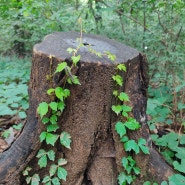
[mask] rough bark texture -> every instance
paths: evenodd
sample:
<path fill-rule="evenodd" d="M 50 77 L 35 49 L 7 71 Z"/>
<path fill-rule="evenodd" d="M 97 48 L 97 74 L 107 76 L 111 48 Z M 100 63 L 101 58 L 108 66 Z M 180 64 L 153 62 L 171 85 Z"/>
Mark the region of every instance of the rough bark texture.
<path fill-rule="evenodd" d="M 58 158 L 63 157 L 67 159 L 68 163 L 65 167 L 68 172 L 67 182 L 62 182 L 63 185 L 117 185 L 117 175 L 122 170 L 121 165 L 121 158 L 126 155 L 114 129 L 115 124 L 118 119 L 116 115 L 110 110 L 115 101 L 112 96 L 112 92 L 115 87 L 111 76 L 115 73 L 115 66 L 119 63 L 125 63 L 128 72 L 121 74 L 125 81 L 122 88 L 130 97 L 130 104 L 133 108 L 132 114 L 141 124 L 141 128 L 136 132 L 132 132 L 128 133 L 130 138 L 137 139 L 142 137 L 146 139 L 151 153 L 147 156 L 141 153 L 135 157 L 138 166 L 141 167 L 141 173 L 134 184 L 142 184 L 146 180 L 153 180 L 160 182 L 165 179 L 174 172 L 164 161 L 160 154 L 156 152 L 152 146 L 146 121 L 147 86 L 148 87 L 147 65 L 146 58 L 135 50 L 112 40 L 98 36 L 83 34 L 83 43 L 87 46 L 80 49 L 79 53 L 81 58 L 76 74 L 80 78 L 81 85 L 74 85 L 70 87 L 71 95 L 66 102 L 67 106 L 59 121 L 60 129 L 69 132 L 72 137 L 71 151 L 58 145 L 55 148 Z M 79 33 L 69 32 L 67 33 L 55 33 L 47 36 L 42 43 L 35 45 L 33 53 L 33 60 L 30 84 L 29 86 L 30 104 L 28 115 L 28 119 L 23 131 L 19 138 L 13 143 L 11 147 L 0 156 L 0 184 L 17 185 L 25 183 L 21 173 L 27 164 L 32 165 L 35 173 L 40 173 L 42 178 L 47 171 L 38 169 L 37 162 L 34 156 L 39 149 L 40 145 L 38 137 L 43 128 L 37 115 L 36 110 L 38 105 L 41 101 L 50 102 L 50 97 L 46 94 L 46 90 L 53 86 L 56 87 L 64 74 L 56 74 L 51 82 L 47 81 L 46 77 L 50 72 L 54 72 L 59 61 L 70 61 L 70 56 L 66 49 L 70 47 L 75 48 L 78 44 L 76 38 L 80 38 Z M 100 58 L 89 52 L 88 51 L 88 43 L 95 50 L 99 52 L 109 51 L 117 56 L 116 62 L 112 63 L 107 57 Z M 53 54 L 53 61 L 48 57 Z M 43 143 L 44 148 L 49 149 Z"/>

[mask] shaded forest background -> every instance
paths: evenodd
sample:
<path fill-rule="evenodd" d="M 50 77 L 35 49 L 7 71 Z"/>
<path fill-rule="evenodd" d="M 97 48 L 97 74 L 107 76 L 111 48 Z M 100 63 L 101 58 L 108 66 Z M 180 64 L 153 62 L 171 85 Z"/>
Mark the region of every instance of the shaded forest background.
<path fill-rule="evenodd" d="M 26 118 L 26 111 L 28 108 L 28 102 L 27 85 L 29 81 L 30 64 L 33 45 L 41 41 L 45 35 L 49 34 L 55 31 L 75 31 L 80 32 L 81 28 L 78 20 L 82 20 L 83 32 L 87 33 L 98 34 L 118 41 L 130 46 L 147 55 L 149 66 L 150 85 L 148 91 L 148 106 L 147 110 L 148 118 L 148 122 L 151 132 L 151 136 L 154 142 L 166 160 L 185 178 L 185 136 L 184 132 L 185 120 L 185 30 L 185 0 L 131 0 L 127 1 L 123 0 L 41 0 L 0 0 L 0 102 L 0 148 L 3 152 L 3 147 L 8 146 L 21 128 Z"/>

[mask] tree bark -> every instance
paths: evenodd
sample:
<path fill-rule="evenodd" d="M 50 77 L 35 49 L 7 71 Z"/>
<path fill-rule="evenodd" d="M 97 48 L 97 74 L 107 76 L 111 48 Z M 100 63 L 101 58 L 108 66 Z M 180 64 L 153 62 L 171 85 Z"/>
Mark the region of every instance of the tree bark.
<path fill-rule="evenodd" d="M 66 103 L 66 108 L 59 120 L 60 130 L 69 132 L 72 138 L 71 150 L 62 147 L 58 144 L 55 148 L 58 158 L 65 157 L 68 162 L 65 168 L 68 172 L 67 181 L 61 183 L 64 185 L 118 185 L 117 179 L 118 173 L 122 170 L 121 163 L 121 158 L 126 155 L 118 136 L 114 129 L 116 121 L 118 120 L 117 116 L 111 111 L 111 107 L 115 102 L 111 92 L 115 89 L 112 76 L 115 72 L 115 65 L 123 62 L 127 68 L 127 72 L 121 74 L 124 78 L 124 84 L 121 90 L 125 91 L 129 96 L 133 115 L 141 125 L 141 128 L 137 131 L 127 133 L 129 137 L 136 140 L 142 137 L 146 139 L 150 151 L 150 155 L 145 155 L 141 153 L 137 156 L 133 156 L 136 160 L 137 164 L 141 169 L 141 174 L 133 184 L 142 184 L 146 180 L 150 180 L 160 182 L 167 179 L 169 175 L 173 174 L 172 168 L 166 164 L 164 160 L 161 156 L 152 146 L 149 130 L 147 126 L 146 111 L 148 79 L 148 71 L 146 58 L 136 50 L 122 44 L 106 38 L 92 35 L 84 34 L 83 39 L 84 46 L 79 51 L 81 57 L 76 74 L 79 78 L 81 85 L 74 85 L 69 87 L 71 94 Z M 29 88 L 30 104 L 27 118 L 27 122 L 19 138 L 13 143 L 11 147 L 0 156 L 0 184 L 13 185 L 25 184 L 24 178 L 21 174 L 22 170 L 28 165 L 34 168 L 34 173 L 39 173 L 42 179 L 47 172 L 44 170 L 39 170 L 37 163 L 35 156 L 41 145 L 39 141 L 39 135 L 44 128 L 36 112 L 39 103 L 43 101 L 50 102 L 50 97 L 45 93 L 49 88 L 58 86 L 64 74 L 56 74 L 50 82 L 46 78 L 47 75 L 54 72 L 58 63 L 62 61 L 70 62 L 70 54 L 66 51 L 68 47 L 77 48 L 78 42 L 76 39 L 80 37 L 79 33 L 72 32 L 66 33 L 55 33 L 47 36 L 42 43 L 35 45 L 33 52 L 33 59 L 31 76 Z M 112 62 L 104 55 L 101 59 L 87 50 L 89 44 L 93 50 L 100 52 L 109 51 L 116 56 L 116 61 Z M 50 149 L 44 143 L 41 148 Z M 50 55 L 54 56 L 51 63 Z"/>

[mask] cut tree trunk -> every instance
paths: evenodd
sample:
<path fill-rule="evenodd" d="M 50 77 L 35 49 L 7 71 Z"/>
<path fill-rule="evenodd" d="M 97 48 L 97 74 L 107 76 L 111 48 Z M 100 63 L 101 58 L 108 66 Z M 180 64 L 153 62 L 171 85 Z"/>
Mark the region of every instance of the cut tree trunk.
<path fill-rule="evenodd" d="M 79 78 L 81 85 L 73 85 L 69 87 L 71 94 L 66 103 L 66 108 L 59 120 L 60 130 L 69 132 L 72 138 L 71 150 L 62 147 L 58 144 L 55 148 L 58 158 L 64 157 L 68 162 L 65 168 L 68 172 L 67 181 L 61 183 L 64 185 L 114 185 L 118 184 L 117 179 L 118 173 L 123 170 L 121 166 L 121 158 L 126 155 L 120 142 L 117 134 L 114 129 L 116 121 L 118 121 L 117 116 L 111 111 L 111 107 L 115 102 L 112 93 L 115 88 L 115 84 L 112 79 L 112 75 L 115 74 L 115 68 L 116 64 L 122 63 L 126 64 L 127 72 L 121 74 L 124 78 L 124 84 L 121 90 L 125 91 L 130 97 L 130 105 L 132 108 L 132 115 L 141 124 L 141 128 L 137 131 L 127 133 L 130 138 L 137 140 L 142 137 L 146 139 L 150 151 L 150 155 L 145 155 L 141 153 L 137 156 L 133 156 L 136 160 L 137 164 L 141 169 L 141 175 L 138 176 L 134 184 L 143 184 L 144 180 L 149 180 L 159 182 L 166 180 L 169 175 L 173 174 L 172 168 L 166 164 L 164 160 L 158 152 L 153 148 L 147 124 L 146 113 L 148 78 L 148 71 L 146 58 L 136 50 L 114 41 L 103 37 L 84 34 L 83 39 L 84 46 L 79 51 L 81 58 L 75 73 Z M 34 169 L 33 173 L 39 173 L 42 179 L 46 173 L 46 170 L 40 170 L 37 164 L 36 154 L 41 147 L 39 140 L 39 135 L 43 129 L 43 125 L 37 115 L 37 108 L 39 103 L 43 101 L 50 102 L 50 97 L 45 93 L 49 88 L 54 87 L 60 84 L 63 74 L 56 74 L 51 81 L 47 81 L 47 75 L 54 72 L 58 63 L 62 61 L 70 62 L 70 55 L 66 50 L 70 47 L 75 49 L 78 45 L 79 34 L 74 32 L 56 33 L 47 36 L 42 43 L 35 45 L 33 52 L 33 59 L 30 83 L 29 87 L 30 105 L 27 118 L 27 122 L 20 136 L 7 151 L 3 152 L 0 157 L 0 184 L 14 185 L 25 184 L 25 178 L 21 174 L 24 168 L 28 165 Z M 88 51 L 88 46 L 99 52 L 109 51 L 116 56 L 116 61 L 112 62 L 105 56 L 100 58 Z M 49 149 L 48 145 L 42 144 L 42 148 Z M 53 56 L 51 62 L 51 55 Z"/>

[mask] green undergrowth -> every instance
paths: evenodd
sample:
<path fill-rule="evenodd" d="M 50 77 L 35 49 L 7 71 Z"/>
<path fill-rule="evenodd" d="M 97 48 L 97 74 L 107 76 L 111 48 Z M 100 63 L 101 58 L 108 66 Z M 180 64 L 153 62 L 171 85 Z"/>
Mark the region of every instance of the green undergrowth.
<path fill-rule="evenodd" d="M 28 84 L 30 76 L 30 71 L 31 63 L 29 58 L 23 58 L 25 59 L 14 57 L 16 56 L 10 57 L 6 57 L 0 56 L 0 118 L 2 118 L 0 124 L 0 128 L 1 136 L 7 141 L 6 139 L 10 139 L 11 134 L 13 134 L 14 136 L 13 130 L 17 130 L 17 131 L 21 130 L 22 126 L 23 126 L 23 122 L 27 116 L 26 112 L 29 106 L 28 99 Z"/>

